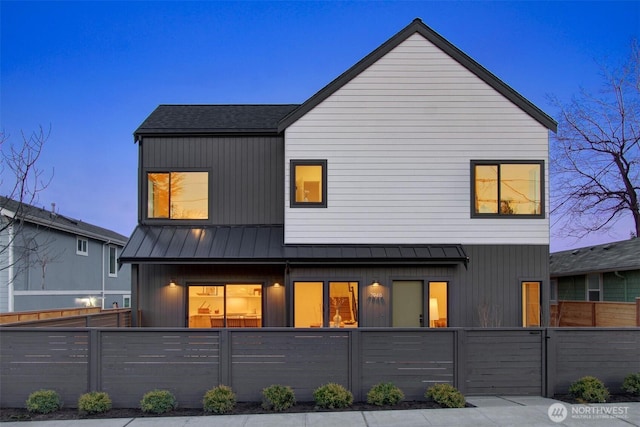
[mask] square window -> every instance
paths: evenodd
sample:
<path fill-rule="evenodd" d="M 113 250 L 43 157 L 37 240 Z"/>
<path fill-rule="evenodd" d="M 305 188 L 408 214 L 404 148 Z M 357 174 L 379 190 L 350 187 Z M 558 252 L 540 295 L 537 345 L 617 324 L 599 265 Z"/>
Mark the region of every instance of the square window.
<path fill-rule="evenodd" d="M 291 178 L 290 207 L 318 207 L 322 208 L 327 207 L 327 160 L 291 160 L 290 167 Z"/>
<path fill-rule="evenodd" d="M 78 237 L 77 236 L 77 241 L 76 254 L 79 255 L 88 256 L 88 240 L 84 238 Z"/>
<path fill-rule="evenodd" d="M 544 163 L 540 161 L 471 161 L 472 201 L 472 217 L 529 217 L 544 218 L 544 213 Z"/>
<path fill-rule="evenodd" d="M 195 219 L 208 219 L 209 196 L 208 191 L 208 172 L 155 172 L 147 174 L 147 217 L 153 219 L 170 219 L 174 220 Z"/>

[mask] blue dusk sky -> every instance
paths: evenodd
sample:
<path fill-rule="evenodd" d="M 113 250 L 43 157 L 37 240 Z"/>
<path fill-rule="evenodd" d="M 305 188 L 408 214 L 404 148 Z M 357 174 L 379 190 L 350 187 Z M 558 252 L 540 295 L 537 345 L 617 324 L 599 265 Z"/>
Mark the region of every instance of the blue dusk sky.
<path fill-rule="evenodd" d="M 619 64 L 628 57 L 631 40 L 640 34 L 640 2 L 488 1 L 424 1 L 224 2 L 210 1 L 188 2 L 153 1 L 67 2 L 1 1 L 0 125 L 13 144 L 20 144 L 22 132 L 28 134 L 42 126 L 51 130 L 39 167 L 54 176 L 49 186 L 39 195 L 38 205 L 49 208 L 53 201 L 61 214 L 130 235 L 137 222 L 137 148 L 131 135 L 158 104 L 302 103 L 417 17 L 554 118 L 558 112 L 548 99 L 553 95 L 565 103 L 582 87 L 596 92 L 600 86 L 599 63 Z M 551 251 L 627 239 L 632 228 L 628 218 L 618 222 L 616 230 L 577 241 L 552 238 Z M 10 178 L 4 170 L 0 194 L 6 194 Z"/>

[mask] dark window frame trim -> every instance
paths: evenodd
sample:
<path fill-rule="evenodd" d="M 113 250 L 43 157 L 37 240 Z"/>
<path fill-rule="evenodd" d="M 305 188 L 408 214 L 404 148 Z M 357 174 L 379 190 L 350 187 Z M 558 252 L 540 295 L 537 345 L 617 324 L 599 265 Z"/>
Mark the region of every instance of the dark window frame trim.
<path fill-rule="evenodd" d="M 289 168 L 290 192 L 290 208 L 327 208 L 328 205 L 327 200 L 327 189 L 328 185 L 327 180 L 328 172 L 327 174 L 328 163 L 326 159 L 291 159 Z M 295 167 L 299 165 L 314 166 L 322 166 L 322 202 L 296 202 L 295 197 L 296 188 L 295 181 L 296 176 L 295 173 Z"/>
<path fill-rule="evenodd" d="M 142 189 L 144 203 L 142 207 L 143 211 L 143 220 L 145 224 L 163 225 L 176 224 L 176 223 L 185 224 L 191 223 L 196 225 L 209 224 L 211 221 L 212 207 L 212 182 L 213 176 L 211 168 L 193 167 L 180 167 L 176 168 L 166 167 L 149 167 L 142 171 Z M 208 219 L 183 219 L 161 218 L 150 217 L 148 209 L 148 175 L 152 173 L 171 173 L 174 172 L 208 172 L 207 186 L 208 185 L 207 197 Z"/>
<path fill-rule="evenodd" d="M 546 205 L 545 200 L 546 196 L 545 183 L 545 175 L 546 173 L 544 160 L 470 160 L 470 208 L 471 218 L 485 218 L 518 219 L 542 219 L 546 218 Z M 501 214 L 498 210 L 498 213 L 479 213 L 475 211 L 475 166 L 480 165 L 494 165 L 498 166 L 507 164 L 534 164 L 540 166 L 540 214 Z M 500 200 L 500 168 L 498 168 L 498 203 Z"/>

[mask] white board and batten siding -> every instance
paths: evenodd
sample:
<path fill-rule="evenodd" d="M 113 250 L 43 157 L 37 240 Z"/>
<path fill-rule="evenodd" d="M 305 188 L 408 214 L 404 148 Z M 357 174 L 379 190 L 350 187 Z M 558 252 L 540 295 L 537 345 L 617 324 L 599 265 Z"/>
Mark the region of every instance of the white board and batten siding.
<path fill-rule="evenodd" d="M 543 160 L 548 169 L 548 129 L 542 125 L 456 61 L 418 34 L 414 34 L 339 89 L 287 128 L 285 135 L 285 244 L 427 244 L 432 243 L 491 244 L 549 244 L 549 225 L 548 214 L 542 219 L 503 219 L 471 218 L 470 160 Z M 328 163 L 327 208 L 291 208 L 289 201 L 290 159 L 326 159 Z M 545 210 L 548 210 L 548 175 L 545 169 Z"/>

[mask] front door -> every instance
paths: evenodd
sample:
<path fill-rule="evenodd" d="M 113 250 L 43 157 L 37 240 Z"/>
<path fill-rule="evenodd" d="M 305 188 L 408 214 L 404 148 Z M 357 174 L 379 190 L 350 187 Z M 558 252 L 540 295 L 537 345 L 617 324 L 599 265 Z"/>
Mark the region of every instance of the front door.
<path fill-rule="evenodd" d="M 392 281 L 392 327 L 418 327 L 423 326 L 424 316 L 423 309 L 424 305 L 423 290 L 423 281 Z"/>

